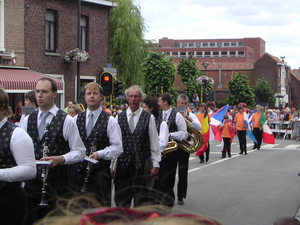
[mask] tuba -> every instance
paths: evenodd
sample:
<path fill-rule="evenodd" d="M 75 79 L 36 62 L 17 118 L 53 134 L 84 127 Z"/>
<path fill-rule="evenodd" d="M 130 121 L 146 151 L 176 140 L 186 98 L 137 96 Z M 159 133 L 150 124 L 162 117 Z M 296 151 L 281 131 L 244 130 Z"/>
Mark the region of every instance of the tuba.
<path fill-rule="evenodd" d="M 162 153 L 162 155 L 164 155 L 170 152 L 176 151 L 178 149 L 178 145 L 177 142 L 172 139 L 172 140 L 168 142 L 166 147 Z"/>
<path fill-rule="evenodd" d="M 194 153 L 198 150 L 200 149 L 203 144 L 203 137 L 201 133 L 193 127 L 189 121 L 185 118 L 184 119 L 187 125 L 187 129 L 188 135 L 184 140 L 180 141 L 178 141 L 178 145 L 180 148 L 188 153 Z"/>

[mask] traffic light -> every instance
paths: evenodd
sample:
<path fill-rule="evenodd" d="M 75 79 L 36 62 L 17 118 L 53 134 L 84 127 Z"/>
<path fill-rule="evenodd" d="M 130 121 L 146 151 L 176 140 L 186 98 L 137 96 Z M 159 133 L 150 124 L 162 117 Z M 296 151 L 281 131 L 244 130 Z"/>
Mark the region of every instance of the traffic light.
<path fill-rule="evenodd" d="M 106 97 L 111 96 L 113 94 L 114 86 L 114 79 L 111 73 L 107 72 L 103 72 L 100 77 L 100 84 L 103 89 L 103 95 Z"/>
<path fill-rule="evenodd" d="M 114 87 L 114 96 L 116 97 L 123 94 L 121 91 L 122 87 L 123 86 L 119 86 L 123 83 L 121 81 L 115 80 Z"/>
<path fill-rule="evenodd" d="M 209 101 L 215 101 L 215 92 L 216 91 L 213 90 L 209 91 L 209 98 L 208 96 Z"/>

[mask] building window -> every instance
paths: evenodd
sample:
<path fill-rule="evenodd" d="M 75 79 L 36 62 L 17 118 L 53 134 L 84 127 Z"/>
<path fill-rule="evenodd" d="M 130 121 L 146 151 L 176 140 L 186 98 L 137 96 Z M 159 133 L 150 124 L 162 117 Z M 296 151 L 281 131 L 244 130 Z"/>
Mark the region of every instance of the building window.
<path fill-rule="evenodd" d="M 171 54 L 174 58 L 178 58 L 178 52 L 172 52 L 172 54 Z"/>
<path fill-rule="evenodd" d="M 186 52 L 180 52 L 180 56 L 181 58 L 185 58 L 186 56 Z"/>
<path fill-rule="evenodd" d="M 81 16 L 80 24 L 81 32 L 81 42 L 80 49 L 84 51 L 85 51 L 89 50 L 87 48 L 87 25 L 88 17 L 86 16 Z"/>
<path fill-rule="evenodd" d="M 199 42 L 197 42 L 196 45 L 197 48 L 200 48 L 201 47 L 201 43 Z"/>
<path fill-rule="evenodd" d="M 204 57 L 211 57 L 211 52 L 209 51 L 205 51 L 204 53 Z"/>
<path fill-rule="evenodd" d="M 188 56 L 192 55 L 193 57 L 195 53 L 196 52 L 188 52 Z"/>
<path fill-rule="evenodd" d="M 179 48 L 180 47 L 180 43 L 175 43 L 175 47 Z"/>
<path fill-rule="evenodd" d="M 228 47 L 229 46 L 229 42 L 224 42 L 224 47 Z"/>
<path fill-rule="evenodd" d="M 56 34 L 57 18 L 56 20 L 57 15 L 56 11 L 52 10 L 46 10 L 46 51 L 53 52 L 57 51 L 56 50 Z"/>
<path fill-rule="evenodd" d="M 208 43 L 202 43 L 203 48 L 204 47 L 208 47 Z"/>
<path fill-rule="evenodd" d="M 241 47 L 243 46 L 243 42 L 238 42 L 238 46 Z"/>
<path fill-rule="evenodd" d="M 195 45 L 195 43 L 188 43 L 189 48 L 190 47 L 194 47 Z"/>
<path fill-rule="evenodd" d="M 210 48 L 211 47 L 215 47 L 216 45 L 216 43 L 209 43 Z"/>
<path fill-rule="evenodd" d="M 221 53 L 221 57 L 227 57 L 227 51 L 222 51 Z"/>
<path fill-rule="evenodd" d="M 254 59 L 254 55 L 253 52 L 249 52 L 249 59 Z"/>
<path fill-rule="evenodd" d="M 187 47 L 187 43 L 181 43 L 182 46 L 180 47 L 184 48 Z"/>
<path fill-rule="evenodd" d="M 219 57 L 219 51 L 213 51 L 213 57 Z"/>
<path fill-rule="evenodd" d="M 200 52 L 196 52 L 196 57 L 203 57 L 202 51 Z"/>
<path fill-rule="evenodd" d="M 222 47 L 222 42 L 217 42 L 217 47 Z"/>
<path fill-rule="evenodd" d="M 236 51 L 230 51 L 230 57 L 236 57 Z"/>
<path fill-rule="evenodd" d="M 243 51 L 238 51 L 238 57 L 245 57 L 245 52 Z"/>
<path fill-rule="evenodd" d="M 5 33 L 4 30 L 4 0 L 0 0 L 0 51 L 5 51 L 4 40 L 4 36 L 5 38 L 4 33 Z"/>

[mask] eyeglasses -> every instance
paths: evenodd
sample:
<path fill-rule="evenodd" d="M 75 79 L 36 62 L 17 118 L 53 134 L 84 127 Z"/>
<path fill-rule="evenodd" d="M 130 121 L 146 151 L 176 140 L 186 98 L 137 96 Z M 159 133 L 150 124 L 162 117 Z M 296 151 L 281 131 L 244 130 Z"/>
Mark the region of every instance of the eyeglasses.
<path fill-rule="evenodd" d="M 115 222 L 122 222 L 127 223 L 140 220 L 140 221 L 149 219 L 157 217 L 194 217 L 197 221 L 202 222 L 207 222 L 204 224 L 213 225 L 221 225 L 221 224 L 211 219 L 192 214 L 166 214 L 158 212 L 153 211 L 149 212 L 144 212 L 126 208 L 116 207 L 118 208 L 104 208 L 88 209 L 83 211 L 80 222 L 80 225 L 85 225 L 89 223 L 97 225 L 104 225 L 108 223 Z"/>

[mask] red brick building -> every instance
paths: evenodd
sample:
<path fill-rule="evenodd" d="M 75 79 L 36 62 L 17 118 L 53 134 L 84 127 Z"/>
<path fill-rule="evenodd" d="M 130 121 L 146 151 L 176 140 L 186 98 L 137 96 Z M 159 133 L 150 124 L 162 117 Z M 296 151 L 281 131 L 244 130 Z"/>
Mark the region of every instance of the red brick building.
<path fill-rule="evenodd" d="M 65 62 L 64 57 L 65 53 L 78 47 L 78 10 L 79 8 L 77 0 L 49 0 L 45 1 L 35 0 L 0 0 L 0 39 L 5 41 L 0 43 L 0 66 L 8 66 L 13 68 L 21 81 L 26 79 L 17 67 L 28 67 L 27 71 L 36 74 L 36 72 L 42 73 L 41 76 L 46 75 L 56 78 L 62 87 L 59 91 L 60 95 L 57 99 L 57 105 L 62 108 L 67 101 L 73 101 L 77 99 L 77 77 L 78 71 L 80 71 L 80 87 L 84 86 L 86 82 L 96 81 L 109 62 L 109 12 L 111 8 L 117 6 L 117 3 L 103 0 L 81 0 L 81 7 L 80 26 L 82 41 L 80 45 L 80 49 L 87 51 L 91 57 L 88 61 L 80 63 L 80 70 L 77 70 L 77 63 L 71 63 Z M 24 93 L 30 90 L 15 87 L 15 91 L 9 88 L 10 93 Z M 13 52 L 16 56 L 16 64 L 13 66 L 12 57 Z M 6 82 L 2 80 L 0 75 L 0 81 L 5 87 Z M 4 70 L 0 70 L 0 74 L 4 75 Z M 23 97 L 21 94 L 16 97 Z"/>

